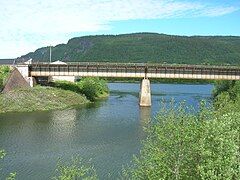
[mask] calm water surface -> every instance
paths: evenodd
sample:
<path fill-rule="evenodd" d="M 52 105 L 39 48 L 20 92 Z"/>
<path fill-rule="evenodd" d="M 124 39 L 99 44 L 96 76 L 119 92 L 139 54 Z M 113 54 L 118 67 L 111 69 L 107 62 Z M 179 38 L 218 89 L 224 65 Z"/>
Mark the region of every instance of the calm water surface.
<path fill-rule="evenodd" d="M 141 146 L 141 141 L 146 137 L 143 128 L 144 124 L 148 121 L 149 117 L 153 117 L 158 111 L 161 105 L 162 98 L 168 103 L 173 97 L 177 103 L 186 100 L 187 104 L 198 108 L 198 102 L 201 100 L 211 101 L 211 97 L 212 85 L 193 85 L 171 84 L 151 84 L 152 96 L 152 108 L 140 108 L 138 105 L 139 84 L 129 83 L 109 83 L 109 87 L 111 92 L 109 98 L 87 106 L 75 109 L 45 112 L 23 113 L 16 113 L 0 115 L 0 149 L 5 149 L 8 155 L 2 162 L 2 172 L 0 172 L 0 180 L 10 172 L 17 171 L 17 179 L 24 180 L 28 180 L 49 179 L 54 176 L 54 171 L 59 158 L 68 161 L 73 156 L 79 156 L 87 160 L 91 159 L 92 164 L 94 164 L 100 179 L 116 179 L 119 175 L 123 166 L 129 164 L 133 155 L 138 153 Z"/>

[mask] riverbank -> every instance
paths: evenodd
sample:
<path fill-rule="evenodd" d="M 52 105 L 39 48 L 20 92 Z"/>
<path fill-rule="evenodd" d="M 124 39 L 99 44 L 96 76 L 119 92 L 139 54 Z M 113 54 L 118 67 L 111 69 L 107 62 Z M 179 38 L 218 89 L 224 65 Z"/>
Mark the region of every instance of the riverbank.
<path fill-rule="evenodd" d="M 64 109 L 82 105 L 88 103 L 89 101 L 86 97 L 80 94 L 70 91 L 60 89 L 51 87 L 44 87 L 38 86 L 33 88 L 19 89 L 14 90 L 7 93 L 0 94 L 0 113 L 13 112 L 21 112 L 42 111 L 60 109 Z"/>
<path fill-rule="evenodd" d="M 0 109 L 0 113 L 13 112 L 23 112 L 40 111 L 51 110 L 64 109 L 85 104 L 96 100 L 101 99 L 108 97 L 109 93 L 106 81 L 102 80 L 98 78 L 82 78 L 79 82 L 73 83 L 66 81 L 59 81 L 51 83 L 50 86 L 37 86 L 33 88 L 24 88 L 16 89 L 6 93 L 0 93 Z M 0 92 L 3 88 L 6 81 L 10 73 L 10 66 L 0 66 Z"/>

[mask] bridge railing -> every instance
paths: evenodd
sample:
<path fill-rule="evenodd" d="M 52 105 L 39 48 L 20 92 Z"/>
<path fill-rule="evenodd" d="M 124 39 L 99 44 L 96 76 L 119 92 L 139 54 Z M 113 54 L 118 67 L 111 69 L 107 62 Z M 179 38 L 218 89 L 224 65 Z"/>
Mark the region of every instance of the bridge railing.
<path fill-rule="evenodd" d="M 68 65 L 61 64 L 55 65 L 57 64 L 40 64 L 34 65 L 34 64 L 30 66 L 30 71 L 49 72 L 109 72 L 130 73 L 140 73 L 173 74 L 192 74 L 213 75 L 232 75 L 239 76 L 240 74 L 240 68 L 211 67 L 206 67 L 186 66 L 188 67 L 180 66 L 165 66 L 161 65 L 155 66 L 141 65 L 137 64 L 131 65 L 128 64 L 127 66 L 123 64 L 66 64 Z"/>
<path fill-rule="evenodd" d="M 122 63 L 104 62 L 72 62 L 68 61 L 70 62 L 66 62 L 66 65 L 81 65 L 79 66 L 86 65 L 91 65 L 98 66 L 96 65 L 113 66 L 119 66 L 117 65 L 124 66 L 147 66 L 152 67 L 150 66 L 159 67 L 171 67 L 178 68 L 176 67 L 182 68 L 180 67 L 198 68 L 218 68 L 223 69 L 221 68 L 230 69 L 239 69 L 240 67 L 240 66 L 224 65 L 201 65 L 183 64 L 176 64 L 158 63 Z M 47 62 L 39 62 L 35 63 L 32 64 L 36 65 L 52 65 L 51 63 Z"/>

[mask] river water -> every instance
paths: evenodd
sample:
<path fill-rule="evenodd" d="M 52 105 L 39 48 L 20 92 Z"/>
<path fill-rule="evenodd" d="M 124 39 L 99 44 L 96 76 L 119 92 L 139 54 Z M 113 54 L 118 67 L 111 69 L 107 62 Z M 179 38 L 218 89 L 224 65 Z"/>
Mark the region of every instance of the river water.
<path fill-rule="evenodd" d="M 187 105 L 192 106 L 197 109 L 199 100 L 206 100 L 211 102 L 211 93 L 213 85 L 156 84 L 151 84 L 152 98 L 152 108 L 140 108 L 138 105 L 139 84 L 131 83 L 109 83 L 110 93 L 109 98 L 80 108 L 45 112 L 21 113 L 13 113 L 0 115 L 0 149 L 6 149 L 7 155 L 1 162 L 0 179 L 3 179 L 9 172 L 17 172 L 17 179 L 24 180 L 28 180 L 49 179 L 54 176 L 54 172 L 59 158 L 63 161 L 70 161 L 72 157 L 80 156 L 85 161 L 90 161 L 94 166 L 100 179 L 115 179 L 120 176 L 122 168 L 131 162 L 133 154 L 138 154 L 141 146 L 141 141 L 146 137 L 142 127 L 148 122 L 150 117 L 154 117 L 161 107 L 161 102 L 164 98 L 167 104 L 174 98 L 177 104 L 185 99 Z"/>

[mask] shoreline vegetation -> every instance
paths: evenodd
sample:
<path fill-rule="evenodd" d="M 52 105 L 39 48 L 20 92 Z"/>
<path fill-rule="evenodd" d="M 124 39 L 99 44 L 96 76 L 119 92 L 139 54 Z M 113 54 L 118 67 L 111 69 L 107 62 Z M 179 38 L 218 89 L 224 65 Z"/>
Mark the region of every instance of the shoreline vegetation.
<path fill-rule="evenodd" d="M 104 80 L 99 78 L 94 77 L 88 77 L 84 78 L 81 78 L 78 82 L 72 83 L 74 82 L 62 81 L 57 81 L 50 83 L 50 86 L 58 88 L 64 90 L 68 90 L 77 93 L 85 95 L 87 99 L 93 102 L 99 99 L 101 99 L 107 97 L 109 94 L 109 90 L 107 85 L 107 81 Z"/>
<path fill-rule="evenodd" d="M 240 114 L 239 110 L 240 106 L 240 81 L 218 81 L 215 86 L 213 93 L 214 100 L 212 108 L 206 108 L 204 102 L 201 103 L 200 113 L 196 114 L 191 114 L 187 113 L 187 108 L 183 103 L 177 107 L 167 108 L 163 105 L 159 113 L 146 127 L 147 137 L 143 144 L 140 155 L 134 157 L 131 165 L 125 168 L 123 172 L 123 177 L 127 179 L 237 179 L 240 175 L 240 128 Z"/>
<path fill-rule="evenodd" d="M 83 105 L 89 102 L 89 100 L 84 96 L 71 91 L 64 90 L 56 88 L 43 86 L 35 86 L 37 87 L 30 88 L 26 88 L 16 89 L 6 93 L 1 94 L 0 97 L 0 113 L 15 112 L 23 112 L 42 111 L 53 110 L 64 109 L 78 106 Z"/>
<path fill-rule="evenodd" d="M 38 85 L 32 88 L 23 88 L 15 89 L 9 92 L 4 93 L 0 93 L 0 113 L 17 112 L 25 112 L 40 111 L 55 110 L 71 108 L 81 106 L 94 101 L 104 98 L 108 97 L 109 93 L 107 82 L 101 79 L 97 78 L 83 78 L 78 82 L 74 83 L 66 81 L 58 81 L 50 83 L 49 86 L 42 86 Z M 10 73 L 10 66 L 0 66 L 0 90 L 3 88 L 8 76 Z"/>

